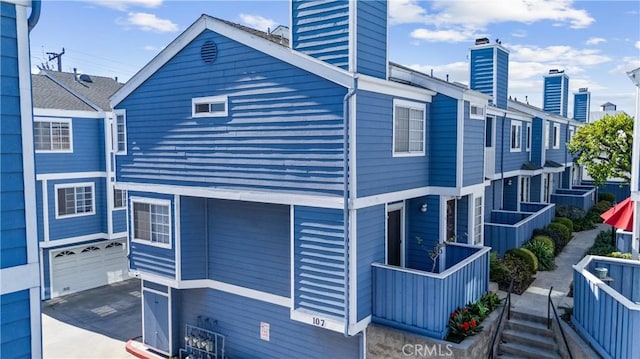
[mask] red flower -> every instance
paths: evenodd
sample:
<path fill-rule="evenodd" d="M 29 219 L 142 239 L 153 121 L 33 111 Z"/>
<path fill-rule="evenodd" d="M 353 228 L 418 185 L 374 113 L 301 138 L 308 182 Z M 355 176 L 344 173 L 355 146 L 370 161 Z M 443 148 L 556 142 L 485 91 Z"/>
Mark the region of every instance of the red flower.
<path fill-rule="evenodd" d="M 455 317 L 457 313 L 455 312 L 456 311 L 452 312 L 450 317 L 453 318 Z"/>
<path fill-rule="evenodd" d="M 471 328 L 475 328 L 477 325 L 477 324 L 475 320 L 476 319 L 472 319 L 470 323 L 471 324 Z"/>
<path fill-rule="evenodd" d="M 461 324 L 461 328 L 465 331 L 468 331 L 469 329 L 469 324 L 468 322 L 464 322 Z"/>
<path fill-rule="evenodd" d="M 467 308 L 463 308 L 462 311 L 462 313 L 467 313 L 468 311 L 468 309 Z"/>

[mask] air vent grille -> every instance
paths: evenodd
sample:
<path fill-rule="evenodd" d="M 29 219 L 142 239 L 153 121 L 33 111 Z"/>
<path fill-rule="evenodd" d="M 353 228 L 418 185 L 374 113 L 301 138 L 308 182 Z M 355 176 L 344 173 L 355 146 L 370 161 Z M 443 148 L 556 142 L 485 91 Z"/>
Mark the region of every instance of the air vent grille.
<path fill-rule="evenodd" d="M 209 64 L 214 62 L 217 56 L 217 47 L 215 43 L 212 41 L 208 40 L 207 39 L 202 46 L 200 51 L 202 60 L 206 63 Z"/>

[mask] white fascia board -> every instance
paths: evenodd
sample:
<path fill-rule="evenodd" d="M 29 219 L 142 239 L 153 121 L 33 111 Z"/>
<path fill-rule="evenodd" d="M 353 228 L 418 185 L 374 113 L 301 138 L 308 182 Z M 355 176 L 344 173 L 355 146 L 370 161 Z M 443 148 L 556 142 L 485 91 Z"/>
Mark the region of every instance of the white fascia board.
<path fill-rule="evenodd" d="M 463 100 L 465 101 L 469 101 L 470 103 L 487 104 L 490 99 L 492 99 L 492 97 L 483 93 L 474 90 L 468 89 L 463 92 Z"/>
<path fill-rule="evenodd" d="M 112 96 L 110 100 L 111 107 L 114 108 L 123 100 L 198 36 L 207 29 L 236 41 L 268 55 L 310 72 L 345 87 L 352 87 L 354 80 L 353 75 L 346 71 L 317 59 L 242 30 L 206 15 L 202 16 L 174 40 L 126 83 L 123 87 Z"/>
<path fill-rule="evenodd" d="M 455 99 L 462 99 L 466 90 L 452 83 L 448 83 L 438 80 L 432 78 L 419 72 L 406 69 L 391 65 L 390 68 L 390 77 L 395 78 L 413 83 L 417 85 L 422 86 L 429 90 L 434 91 L 433 95 L 439 93 Z"/>
<path fill-rule="evenodd" d="M 106 116 L 104 111 L 92 111 L 70 110 L 55 109 L 45 108 L 34 108 L 34 116 L 53 117 L 58 117 L 88 119 L 102 119 Z"/>
<path fill-rule="evenodd" d="M 508 119 L 521 121 L 528 122 L 532 122 L 533 117 L 526 114 L 507 110 L 498 108 L 491 106 L 487 106 L 487 115 L 502 117 L 506 115 L 507 120 Z"/>
<path fill-rule="evenodd" d="M 418 87 L 381 79 L 363 74 L 358 74 L 358 89 L 361 90 L 368 91 L 400 97 L 406 98 L 423 102 L 432 102 L 432 96 L 436 94 L 436 92 L 426 89 Z"/>

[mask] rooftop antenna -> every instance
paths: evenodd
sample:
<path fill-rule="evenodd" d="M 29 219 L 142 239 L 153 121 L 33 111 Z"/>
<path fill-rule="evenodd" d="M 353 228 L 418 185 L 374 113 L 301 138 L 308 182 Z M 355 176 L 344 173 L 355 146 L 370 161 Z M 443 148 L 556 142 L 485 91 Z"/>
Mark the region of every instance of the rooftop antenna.
<path fill-rule="evenodd" d="M 62 67 L 61 56 L 65 54 L 65 50 L 66 49 L 62 48 L 62 52 L 58 53 L 52 52 L 48 52 L 45 54 L 49 55 L 48 61 L 53 61 L 51 60 L 57 59 L 57 71 L 60 72 L 61 72 Z"/>

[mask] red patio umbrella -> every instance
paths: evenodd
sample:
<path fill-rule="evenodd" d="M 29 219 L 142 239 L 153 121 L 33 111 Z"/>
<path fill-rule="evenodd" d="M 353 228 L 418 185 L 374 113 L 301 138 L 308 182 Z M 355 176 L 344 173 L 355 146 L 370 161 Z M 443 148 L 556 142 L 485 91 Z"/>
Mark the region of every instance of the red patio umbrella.
<path fill-rule="evenodd" d="M 600 215 L 603 219 L 605 223 L 620 229 L 631 232 L 633 228 L 634 205 L 630 198 L 626 199 Z"/>

